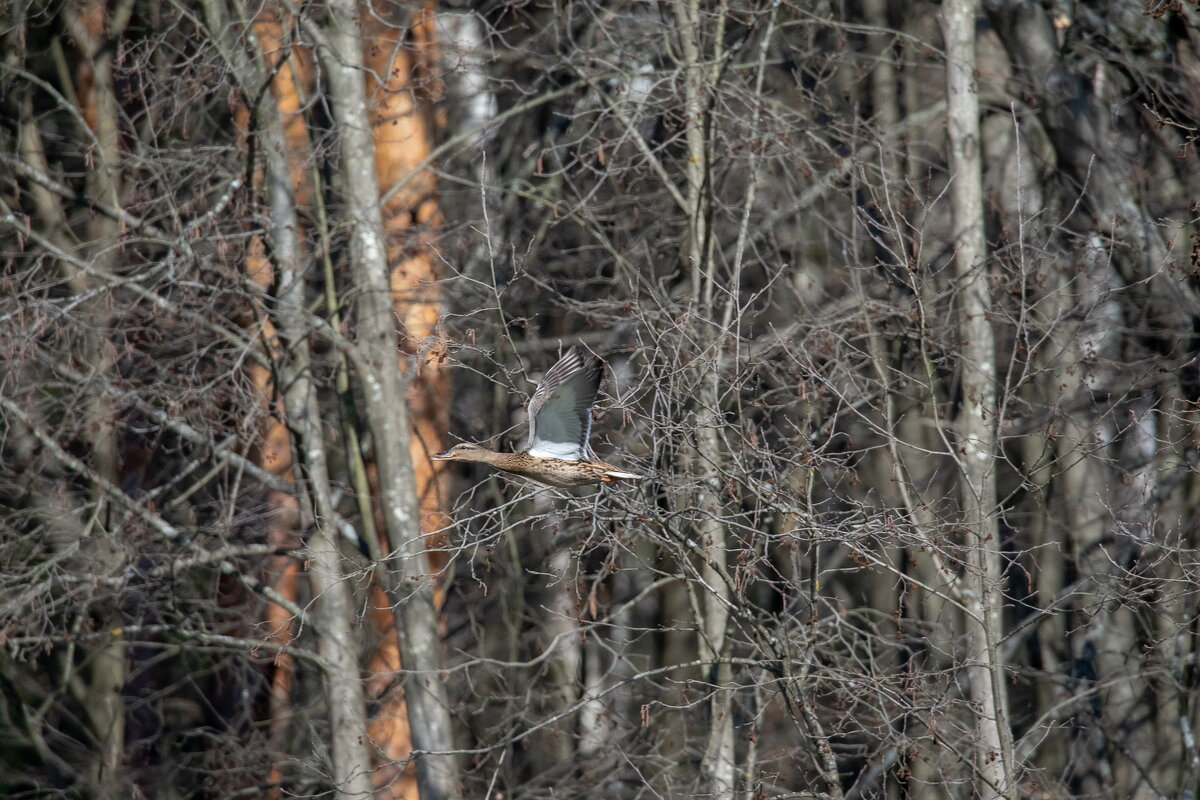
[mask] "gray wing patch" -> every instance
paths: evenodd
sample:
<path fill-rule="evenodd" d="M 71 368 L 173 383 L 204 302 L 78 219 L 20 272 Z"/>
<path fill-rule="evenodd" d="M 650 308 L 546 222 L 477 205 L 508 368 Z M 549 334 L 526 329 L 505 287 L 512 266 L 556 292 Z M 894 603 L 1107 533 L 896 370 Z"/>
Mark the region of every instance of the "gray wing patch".
<path fill-rule="evenodd" d="M 563 356 L 544 376 L 529 403 L 529 453 L 534 456 L 578 460 L 587 458 L 589 451 L 588 442 L 591 426 L 591 409 L 594 404 L 601 378 L 601 363 L 576 345 L 569 349 Z"/>

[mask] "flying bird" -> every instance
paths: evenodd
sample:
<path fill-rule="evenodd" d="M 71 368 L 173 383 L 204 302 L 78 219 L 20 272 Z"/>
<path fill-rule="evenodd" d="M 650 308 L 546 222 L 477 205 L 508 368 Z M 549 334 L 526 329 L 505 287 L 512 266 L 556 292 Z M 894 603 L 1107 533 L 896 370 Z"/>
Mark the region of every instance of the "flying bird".
<path fill-rule="evenodd" d="M 481 462 L 554 487 L 568 487 L 639 479 L 643 477 L 594 458 L 588 442 L 592 423 L 591 411 L 600 385 L 602 370 L 600 361 L 575 345 L 544 375 L 528 404 L 529 427 L 528 444 L 525 450 L 513 453 L 500 453 L 471 443 L 461 443 L 444 452 L 434 454 L 431 459 L 441 461 Z"/>

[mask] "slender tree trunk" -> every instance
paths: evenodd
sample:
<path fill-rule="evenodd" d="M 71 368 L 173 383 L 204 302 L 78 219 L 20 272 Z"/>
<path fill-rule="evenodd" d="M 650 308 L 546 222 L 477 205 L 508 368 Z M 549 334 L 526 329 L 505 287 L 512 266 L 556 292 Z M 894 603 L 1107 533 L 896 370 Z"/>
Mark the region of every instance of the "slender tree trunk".
<path fill-rule="evenodd" d="M 76 76 L 76 92 L 96 146 L 93 155 L 95 167 L 88 175 L 88 193 L 119 209 L 122 203 L 120 128 L 120 110 L 114 80 L 113 51 L 107 45 L 120 38 L 129 19 L 127 8 L 121 16 L 111 15 L 101 0 L 77 0 L 66 7 L 63 19 L 83 57 Z M 128 783 L 124 767 L 125 710 L 122 694 L 129 672 L 127 646 L 117 638 L 92 656 L 86 696 L 79 699 L 86 706 L 100 750 L 90 778 L 99 794 L 115 795 L 123 792 Z M 70 282 L 72 289 L 83 298 L 81 360 L 99 375 L 109 375 L 115 363 L 115 352 L 108 339 L 112 315 L 103 298 L 93 299 L 89 277 L 78 272 Z M 97 475 L 113 484 L 120 485 L 116 415 L 111 398 L 102 393 L 94 393 L 85 404 L 91 465 Z M 89 259 L 92 265 L 109 272 L 118 252 L 115 246 L 120 232 L 116 222 L 106 215 L 94 214 L 88 224 Z M 101 572 L 117 569 L 121 560 L 119 545 L 106 536 L 93 540 L 91 556 L 104 565 Z M 109 501 L 98 488 L 92 494 L 102 507 Z M 106 528 L 111 518 L 107 513 L 97 517 Z M 122 624 L 119 618 L 104 623 L 114 627 Z M 121 614 L 117 609 L 107 609 L 106 614 Z"/>
<path fill-rule="evenodd" d="M 371 797 L 371 762 L 365 743 L 366 720 L 364 698 L 354 633 L 355 611 L 332 524 L 336 517 L 328 473 L 320 413 L 312 377 L 308 341 L 310 326 L 307 309 L 305 276 L 299 268 L 302 259 L 296 201 L 282 118 L 277 113 L 263 113 L 262 137 L 268 166 L 267 179 L 271 226 L 272 254 L 278 271 L 275 315 L 284 346 L 279 348 L 279 368 L 287 418 L 304 471 L 303 489 L 313 507 L 304 520 L 311 525 L 307 546 L 311 564 L 310 575 L 315 600 L 313 618 L 318 630 L 318 649 L 325 662 L 325 691 L 329 710 L 333 776 L 339 797 L 362 798 Z"/>
<path fill-rule="evenodd" d="M 549 493 L 541 492 L 532 502 L 538 516 L 546 520 L 540 538 L 549 554 L 544 570 L 550 574 L 546 576 L 545 600 L 538 604 L 544 608 L 543 636 L 546 643 L 553 642 L 554 653 L 548 673 L 546 700 L 539 710 L 547 715 L 559 714 L 576 704 L 579 698 L 583 643 L 579 634 L 580 619 L 578 578 L 579 562 L 574 553 L 559 544 L 563 530 L 571 522 L 566 514 L 553 508 L 554 499 Z M 540 759 L 542 769 L 560 768 L 574 757 L 576 746 L 572 728 L 573 717 L 552 729 L 543 739 L 546 754 Z"/>
<path fill-rule="evenodd" d="M 295 239 L 297 224 L 289 181 L 276 170 L 287 167 L 285 158 L 270 151 L 282 149 L 281 129 L 264 138 L 272 166 L 269 178 L 274 257 L 279 269 L 279 301 L 276 313 L 288 348 L 280 366 L 288 423 L 296 438 L 296 451 L 303 455 L 304 485 L 313 508 L 308 546 L 314 597 L 314 621 L 318 628 L 318 649 L 326 664 L 325 683 L 330 718 L 334 781 L 340 797 L 363 798 L 371 796 L 371 762 L 365 743 L 366 720 L 362 683 L 357 660 L 358 648 L 353 634 L 355 611 L 332 524 L 336 517 L 327 470 L 319 410 L 307 346 L 308 331 L 304 279 L 296 267 L 298 248 Z"/>
<path fill-rule="evenodd" d="M 946 50 L 947 118 L 956 279 L 958 283 L 959 333 L 963 349 L 961 365 L 962 403 L 957 423 L 957 458 L 961 474 L 961 499 L 964 516 L 966 625 L 968 690 L 976 715 L 977 742 L 974 751 L 980 797 L 1017 797 L 1002 664 L 998 661 L 997 644 L 1001 634 L 1002 589 L 1000 540 L 996 515 L 996 357 L 994 336 L 988 315 L 992 306 L 984 231 L 979 109 L 975 74 L 975 30 L 978 0 L 948 0 L 941 9 Z"/>
<path fill-rule="evenodd" d="M 710 706 L 709 730 L 701 767 L 711 795 L 718 800 L 732 800 L 736 770 L 733 742 L 731 676 L 729 665 L 715 663 L 728 657 L 727 633 L 729 593 L 722 576 L 726 555 L 726 530 L 721 520 L 720 487 L 721 450 L 719 432 L 718 366 L 722 338 L 701 333 L 701 341 L 711 344 L 703 350 L 695 375 L 698 385 L 694 410 L 696 422 L 696 448 L 691 466 L 700 483 L 696 503 L 700 510 L 702 618 L 698 619 L 700 658 L 714 663 L 707 671 L 714 688 Z M 685 253 L 692 276 L 693 304 L 706 320 L 714 319 L 715 279 L 708 228 L 710 208 L 708 177 L 709 144 L 705 92 L 716 88 L 708 84 L 709 71 L 705 69 L 700 4 L 695 0 L 675 0 L 673 7 L 677 25 L 683 75 L 687 160 L 685 171 L 688 229 Z"/>
<path fill-rule="evenodd" d="M 888 31 L 887 0 L 864 0 L 863 13 L 866 24 L 881 31 L 870 36 L 867 41 L 868 52 L 873 60 L 870 73 L 870 99 L 875 128 L 881 131 L 893 131 L 901 119 L 894 60 Z M 899 170 L 903 164 L 893 145 L 881 141 L 879 147 L 879 171 L 869 171 L 864 178 L 872 184 L 871 193 L 876 198 L 889 198 L 902 191 L 903 177 Z M 869 237 L 862 236 L 863 224 L 856 224 L 854 238 L 857 262 L 862 264 L 862 257 L 869 255 L 879 269 L 894 269 L 894 254 L 904 252 L 904 242 L 898 236 L 885 245 L 872 246 Z M 893 582 L 881 574 L 868 582 L 867 590 L 872 608 L 879 611 L 882 619 L 895 619 L 898 601 Z M 889 456 L 870 460 L 863 467 L 870 473 L 862 488 L 864 495 L 868 495 L 889 484 L 898 467 Z M 877 363 L 877 369 L 891 370 L 890 355 L 878 332 L 872 331 L 871 338 L 872 357 Z M 902 549 L 896 546 L 882 548 L 879 557 L 887 563 L 900 564 Z M 894 436 L 893 421 L 885 416 L 877 422 L 885 436 Z M 863 300 L 862 306 L 868 325 L 874 328 L 865 294 L 860 281 L 857 287 Z M 881 623 L 880 634 L 890 635 L 889 623 Z"/>
<path fill-rule="evenodd" d="M 256 179 L 259 186 L 269 185 L 274 239 L 284 237 L 277 258 L 287 258 L 286 268 L 294 273 L 296 253 L 301 246 L 297 231 L 287 226 L 299 224 L 299 210 L 312 203 L 312 186 L 305 165 L 311 151 L 303 110 L 302 85 L 311 83 L 311 57 L 303 58 L 299 44 L 285 39 L 284 26 L 275 14 L 263 10 L 252 23 L 263 64 L 271 71 L 271 97 L 275 106 L 260 105 L 261 118 L 271 117 L 262 140 L 273 148 L 266 155 L 269 173 L 257 169 Z M 248 369 L 263 406 L 264 431 L 255 452 L 260 467 L 293 483 L 292 438 L 286 426 L 286 408 L 277 408 L 274 370 L 252 363 Z M 291 697 L 295 676 L 295 658 L 284 651 L 273 660 L 269 709 L 271 745 L 276 752 L 285 746 L 289 721 L 294 713 Z M 278 548 L 297 548 L 301 513 L 295 493 L 267 489 L 267 541 Z M 275 556 L 268 560 L 265 571 L 269 584 L 282 597 L 295 603 L 300 589 L 300 564 L 291 556 Z M 282 646 L 294 642 L 296 621 L 290 611 L 275 602 L 266 604 L 267 638 Z M 262 237 L 255 237 L 247 258 L 247 275 L 267 294 L 276 279 Z M 263 311 L 255 323 L 262 328 L 260 339 L 267 344 L 268 355 L 282 367 L 287 357 L 281 349 L 274 321 Z M 269 781 L 270 798 L 282 798 L 282 770 L 278 763 L 273 765 Z M 347 774 L 353 774 L 359 765 L 341 768 Z M 283 194 L 285 175 L 292 195 Z M 254 70 L 258 82 L 262 81 L 262 70 Z M 241 69 L 251 71 L 249 61 Z M 286 203 L 277 209 L 275 201 Z"/>
<path fill-rule="evenodd" d="M 272 239 L 280 249 L 276 256 L 292 275 L 299 245 L 297 208 L 311 204 L 312 186 L 304 166 L 311 152 L 302 108 L 301 85 L 311 82 L 311 61 L 299 55 L 295 44 L 285 39 L 284 26 L 275 12 L 263 9 L 250 23 L 257 50 L 252 56 L 243 49 L 237 26 L 227 18 L 224 7 L 214 0 L 204 0 L 201 7 L 214 40 L 243 90 L 260 86 L 270 70 L 271 101 L 259 105 L 259 130 L 252 130 L 251 109 L 243 106 L 235 110 L 235 121 L 243 148 L 249 151 L 249 136 L 258 135 L 267 147 L 264 170 L 261 161 L 254 170 L 254 186 L 268 195 L 269 211 L 273 222 Z M 253 359 L 246 368 L 258 399 L 261 428 L 253 449 L 253 460 L 263 471 L 293 485 L 293 489 L 266 488 L 266 541 L 278 549 L 299 549 L 302 511 L 296 495 L 292 439 L 287 423 L 286 401 L 279 403 L 276 374 L 291 370 L 274 321 L 266 308 L 256 303 L 245 324 L 252 328 L 276 370 Z M 270 678 L 268 721 L 273 763 L 267 778 L 266 798 L 274 800 L 283 796 L 282 754 L 293 714 L 291 694 L 295 680 L 295 658 L 285 650 L 274 657 Z M 274 595 L 294 605 L 299 595 L 301 576 L 300 564 L 291 556 L 271 556 L 262 567 L 263 577 Z M 263 236 L 254 236 L 248 248 L 245 269 L 247 278 L 266 296 L 277 279 Z M 291 610 L 275 602 L 268 602 L 264 611 L 266 640 L 284 648 L 294 643 L 296 621 Z M 334 764 L 334 773 L 352 777 L 345 788 L 351 788 L 362 765 Z M 339 748 L 335 761 L 347 756 L 344 748 Z"/>
<path fill-rule="evenodd" d="M 430 534 L 445 527 L 443 473 L 428 456 L 442 449 L 448 428 L 449 388 L 445 373 L 439 366 L 435 334 L 441 311 L 441 295 L 431 240 L 441 222 L 433 170 L 421 166 L 431 153 L 434 130 L 433 111 L 440 97 L 433 7 L 427 4 L 412 13 L 400 6 L 363 8 L 361 23 L 366 41 L 364 85 L 367 93 L 375 142 L 376 173 L 384 198 L 382 212 L 393 307 L 400 324 L 401 369 L 412 368 L 407 395 L 410 429 L 409 444 L 422 533 Z M 371 723 L 371 738 L 381 752 L 381 764 L 375 775 L 378 797 L 414 797 L 418 791 L 414 770 L 404 768 L 412 749 L 406 694 L 392 681 L 392 673 L 403 667 L 391 603 L 377 602 L 370 616 L 383 637 L 372 657 L 371 699 L 379 707 Z M 438 550 L 442 536 L 425 537 L 431 568 L 440 569 L 446 560 Z M 435 606 L 440 606 L 440 589 L 435 587 Z"/>
<path fill-rule="evenodd" d="M 395 611 L 401 661 L 408 674 L 405 686 L 414 749 L 421 751 L 443 752 L 453 750 L 453 733 L 445 689 L 440 677 L 440 643 L 433 600 L 433 581 L 420 530 L 420 510 L 414 482 L 406 401 L 407 382 L 397 363 L 397 342 L 383 224 L 379 206 L 379 186 L 375 171 L 375 145 L 364 83 L 362 51 L 364 43 L 358 29 L 358 8 L 352 0 L 330 2 L 327 20 L 317 32 L 339 134 L 341 183 L 346 192 L 345 221 L 350 237 L 353 278 L 360 293 L 356 311 L 361 353 L 357 365 L 365 390 L 366 414 L 373 437 L 384 520 L 389 544 L 389 558 L 379 565 L 379 574 Z M 422 800 L 453 800 L 461 795 L 454 756 L 421 754 L 416 765 Z"/>

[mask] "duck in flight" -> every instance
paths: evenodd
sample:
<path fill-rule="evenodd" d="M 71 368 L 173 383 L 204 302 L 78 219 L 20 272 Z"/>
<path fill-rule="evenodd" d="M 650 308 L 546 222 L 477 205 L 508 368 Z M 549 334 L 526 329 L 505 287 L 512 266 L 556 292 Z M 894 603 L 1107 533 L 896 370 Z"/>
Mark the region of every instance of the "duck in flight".
<path fill-rule="evenodd" d="M 441 461 L 481 462 L 554 487 L 569 487 L 638 479 L 642 476 L 593 458 L 588 442 L 592 423 L 591 411 L 598 392 L 602 373 L 600 361 L 575 345 L 569 349 L 541 380 L 528 405 L 529 427 L 528 445 L 525 450 L 513 453 L 501 453 L 468 443 L 461 443 L 444 452 L 434 454 L 431 459 Z"/>

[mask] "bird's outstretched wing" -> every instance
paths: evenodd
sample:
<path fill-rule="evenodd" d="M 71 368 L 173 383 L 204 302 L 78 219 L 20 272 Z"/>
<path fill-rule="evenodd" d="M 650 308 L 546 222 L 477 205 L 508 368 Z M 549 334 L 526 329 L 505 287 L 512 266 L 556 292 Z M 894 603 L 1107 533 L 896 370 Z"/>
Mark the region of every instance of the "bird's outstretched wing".
<path fill-rule="evenodd" d="M 573 460 L 586 460 L 590 451 L 588 444 L 591 426 L 591 409 L 594 404 L 601 378 L 601 366 L 599 361 L 576 345 L 571 347 L 545 375 L 535 391 L 529 403 L 529 454 L 534 456 Z"/>

